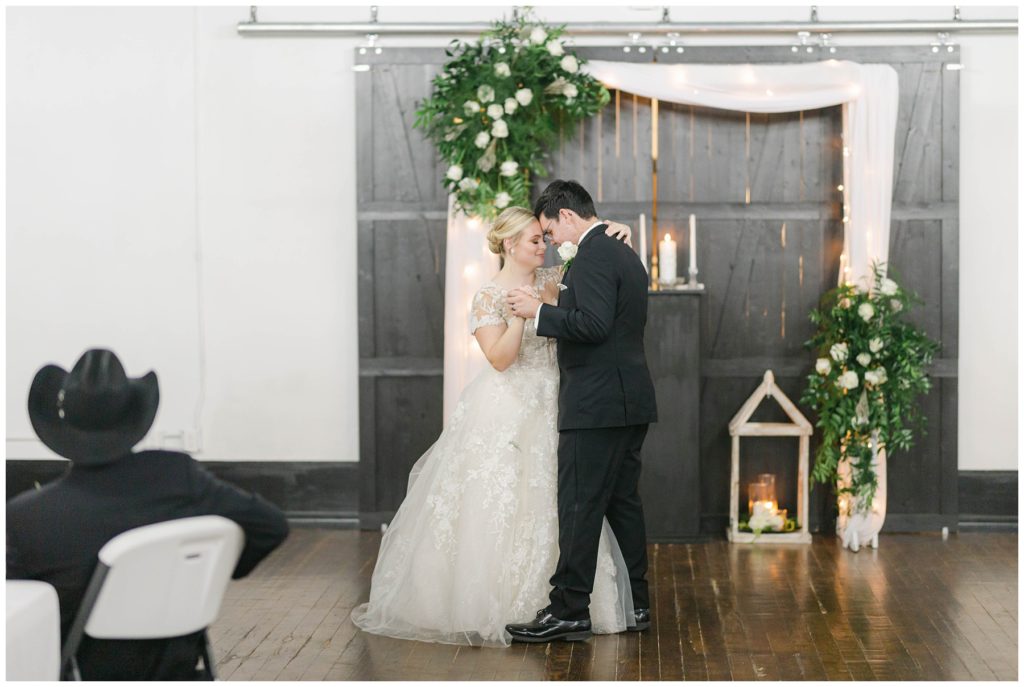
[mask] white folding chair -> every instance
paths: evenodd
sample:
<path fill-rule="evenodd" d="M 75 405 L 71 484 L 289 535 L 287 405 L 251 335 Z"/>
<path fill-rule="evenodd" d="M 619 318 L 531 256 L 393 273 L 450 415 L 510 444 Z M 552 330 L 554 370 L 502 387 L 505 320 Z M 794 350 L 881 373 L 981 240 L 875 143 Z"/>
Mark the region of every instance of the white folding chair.
<path fill-rule="evenodd" d="M 6 680 L 11 681 L 57 681 L 60 674 L 60 620 L 58 595 L 54 587 L 45 582 L 26 580 L 7 580 L 6 585 Z"/>
<path fill-rule="evenodd" d="M 110 540 L 99 552 L 99 561 L 62 650 L 61 667 L 74 680 L 81 680 L 76 657 L 83 634 L 99 639 L 151 639 L 176 637 L 204 630 L 216 619 L 225 592 L 243 547 L 244 535 L 238 524 L 219 516 L 200 516 L 168 521 L 127 531 Z M 203 663 L 213 678 L 214 664 L 208 638 L 204 638 Z"/>

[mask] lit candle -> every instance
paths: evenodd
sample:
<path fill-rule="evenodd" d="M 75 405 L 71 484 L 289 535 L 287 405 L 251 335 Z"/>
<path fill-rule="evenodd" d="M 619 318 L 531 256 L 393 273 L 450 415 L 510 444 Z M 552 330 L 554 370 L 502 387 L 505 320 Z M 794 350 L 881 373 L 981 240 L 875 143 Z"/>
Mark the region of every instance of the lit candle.
<path fill-rule="evenodd" d="M 666 233 L 664 240 L 660 242 L 658 255 L 659 261 L 659 281 L 664 284 L 671 284 L 675 282 L 676 278 L 676 263 L 677 257 L 676 252 L 677 244 L 672 239 L 670 235 Z"/>
<path fill-rule="evenodd" d="M 689 269 L 691 272 L 695 272 L 697 268 L 696 261 L 696 235 L 695 231 L 696 223 L 694 214 L 689 214 Z"/>
<path fill-rule="evenodd" d="M 641 213 L 639 219 L 639 251 L 642 262 L 645 269 L 648 267 L 647 260 L 646 226 L 646 218 L 645 213 Z"/>

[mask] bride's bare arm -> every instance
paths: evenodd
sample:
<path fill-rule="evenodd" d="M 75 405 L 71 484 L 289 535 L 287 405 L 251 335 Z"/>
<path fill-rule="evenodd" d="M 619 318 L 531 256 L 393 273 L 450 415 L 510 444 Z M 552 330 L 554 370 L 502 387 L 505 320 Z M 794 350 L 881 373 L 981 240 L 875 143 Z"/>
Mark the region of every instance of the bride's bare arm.
<path fill-rule="evenodd" d="M 522 340 L 525 320 L 519 317 L 514 317 L 509 325 L 492 325 L 479 327 L 474 334 L 485 356 L 491 365 L 498 371 L 505 371 L 517 358 Z"/>

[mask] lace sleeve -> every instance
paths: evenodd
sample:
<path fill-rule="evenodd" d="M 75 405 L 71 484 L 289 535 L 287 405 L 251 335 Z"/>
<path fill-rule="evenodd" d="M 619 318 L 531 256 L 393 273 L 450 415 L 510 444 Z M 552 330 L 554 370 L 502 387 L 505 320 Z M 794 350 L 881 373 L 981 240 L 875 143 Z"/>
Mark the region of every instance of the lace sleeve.
<path fill-rule="evenodd" d="M 501 292 L 497 289 L 486 286 L 478 291 L 473 298 L 470 315 L 470 334 L 474 334 L 478 327 L 507 324 L 504 314 L 506 307 Z"/>
<path fill-rule="evenodd" d="M 543 292 L 545 287 L 553 283 L 560 283 L 563 275 L 561 266 L 553 266 L 551 267 L 542 267 L 537 270 L 538 278 L 538 286 L 540 291 Z"/>

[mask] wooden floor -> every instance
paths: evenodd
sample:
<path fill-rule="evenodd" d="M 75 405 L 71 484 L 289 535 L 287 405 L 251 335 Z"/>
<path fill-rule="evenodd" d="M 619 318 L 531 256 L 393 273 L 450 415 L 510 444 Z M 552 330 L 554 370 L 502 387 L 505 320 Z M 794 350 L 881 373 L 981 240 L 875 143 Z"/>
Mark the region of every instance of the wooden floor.
<path fill-rule="evenodd" d="M 376 637 L 357 630 L 348 618 L 351 608 L 366 599 L 380 534 L 355 531 L 295 529 L 287 542 L 247 579 L 232 583 L 220 618 L 210 631 L 221 680 L 413 680 L 417 679 L 582 680 L 781 680 L 1016 680 L 1017 673 L 1017 533 L 976 533 L 952 535 L 944 542 L 939 535 L 883 535 L 880 550 L 844 551 L 833 537 L 817 536 L 811 546 L 769 546 L 731 545 L 724 541 L 687 545 L 651 545 L 650 576 L 654 622 L 647 633 L 597 636 L 585 643 L 514 646 L 508 649 L 457 647 Z"/>

